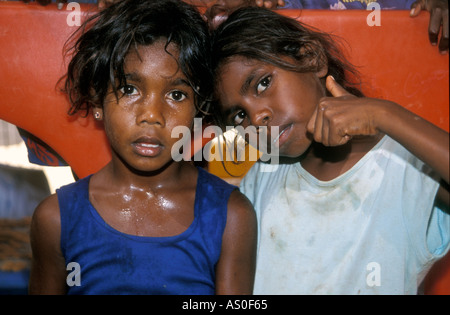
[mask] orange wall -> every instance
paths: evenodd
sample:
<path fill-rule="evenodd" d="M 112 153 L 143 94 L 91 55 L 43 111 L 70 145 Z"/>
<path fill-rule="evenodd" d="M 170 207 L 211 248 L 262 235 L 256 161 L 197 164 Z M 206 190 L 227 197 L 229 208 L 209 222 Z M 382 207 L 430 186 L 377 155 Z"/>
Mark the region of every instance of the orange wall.
<path fill-rule="evenodd" d="M 110 160 L 110 152 L 102 128 L 90 117 L 67 116 L 68 104 L 64 95 L 57 91 L 56 84 L 65 71 L 62 48 L 67 38 L 75 29 L 66 23 L 69 11 L 56 9 L 54 4 L 43 7 L 35 3 L 9 2 L 0 1 L 0 118 L 29 131 L 47 143 L 67 161 L 80 178 L 98 170 Z M 325 31 L 341 36 L 347 43 L 346 55 L 360 69 L 364 83 L 363 90 L 370 96 L 393 100 L 434 123 L 449 132 L 449 57 L 440 55 L 436 48 L 429 45 L 427 31 L 428 13 L 421 14 L 418 18 L 412 19 L 407 11 L 381 11 L 381 27 L 369 27 L 366 22 L 368 11 L 312 11 L 285 10 L 284 13 Z M 450 294 L 450 256 L 434 268 L 427 284 L 427 292 Z M 218 164 L 211 168 L 218 174 L 224 176 Z M 95 10 L 93 6 L 83 5 L 84 12 Z"/>

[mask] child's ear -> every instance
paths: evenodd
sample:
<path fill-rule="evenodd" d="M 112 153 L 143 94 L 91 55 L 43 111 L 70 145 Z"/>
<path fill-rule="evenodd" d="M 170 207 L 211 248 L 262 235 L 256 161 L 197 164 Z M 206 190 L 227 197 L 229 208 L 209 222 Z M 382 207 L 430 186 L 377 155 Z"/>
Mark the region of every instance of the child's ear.
<path fill-rule="evenodd" d="M 313 72 L 320 78 L 324 78 L 328 73 L 328 58 L 327 58 L 323 48 L 319 41 L 314 40 L 305 44 L 300 48 L 299 52 L 300 58 L 304 64 L 311 68 L 317 69 Z"/>
<path fill-rule="evenodd" d="M 104 120 L 103 119 L 103 109 L 100 107 L 94 107 L 93 110 L 93 115 L 95 119 L 95 120 L 100 121 Z"/>
<path fill-rule="evenodd" d="M 321 79 L 327 76 L 328 72 L 328 67 L 327 63 L 321 63 L 318 67 L 318 71 L 316 72 L 316 76 Z"/>

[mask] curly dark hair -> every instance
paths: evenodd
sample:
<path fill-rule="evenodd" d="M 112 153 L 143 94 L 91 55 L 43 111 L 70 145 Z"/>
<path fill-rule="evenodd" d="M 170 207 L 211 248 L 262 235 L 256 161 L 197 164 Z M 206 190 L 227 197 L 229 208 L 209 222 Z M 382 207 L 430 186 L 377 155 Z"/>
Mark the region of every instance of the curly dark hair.
<path fill-rule="evenodd" d="M 166 48 L 171 43 L 175 44 L 179 51 L 178 64 L 181 70 L 188 79 L 191 86 L 196 93 L 196 105 L 200 113 L 208 112 L 210 96 L 213 88 L 209 52 L 209 33 L 207 25 L 196 8 L 179 0 L 121 0 L 87 19 L 79 29 L 71 36 L 66 44 L 66 53 L 71 53 L 73 57 L 70 62 L 67 73 L 64 78 L 65 82 L 63 90 L 68 94 L 71 106 L 68 114 L 72 115 L 83 110 L 87 115 L 92 107 L 102 106 L 110 87 L 118 99 L 118 89 L 126 84 L 126 80 L 124 72 L 124 60 L 130 50 L 140 45 L 150 45 L 160 39 L 166 39 Z"/>
<path fill-rule="evenodd" d="M 304 24 L 295 19 L 280 14 L 268 9 L 255 7 L 246 7 L 238 10 L 231 14 L 226 21 L 221 24 L 212 36 L 212 66 L 213 72 L 217 78 L 222 66 L 234 56 L 240 56 L 265 62 L 286 70 L 298 72 L 316 72 L 325 65 L 328 67 L 328 75 L 332 75 L 338 83 L 351 93 L 358 96 L 363 95 L 359 88 L 360 84 L 359 75 L 355 67 L 344 58 L 340 38 L 325 33 Z M 218 124 L 223 123 L 217 100 L 213 110 Z M 285 57 L 289 57 L 292 62 L 288 62 Z"/>

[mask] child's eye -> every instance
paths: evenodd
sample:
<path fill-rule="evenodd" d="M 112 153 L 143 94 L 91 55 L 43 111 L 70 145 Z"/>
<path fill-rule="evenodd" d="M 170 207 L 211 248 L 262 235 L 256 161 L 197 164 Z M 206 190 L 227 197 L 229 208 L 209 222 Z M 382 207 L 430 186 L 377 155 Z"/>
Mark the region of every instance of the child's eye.
<path fill-rule="evenodd" d="M 271 76 L 269 76 L 264 78 L 258 83 L 256 88 L 257 92 L 258 95 L 264 92 L 270 85 L 272 79 Z"/>
<path fill-rule="evenodd" d="M 173 91 L 169 93 L 169 97 L 173 100 L 177 102 L 180 102 L 186 99 L 187 98 L 185 94 L 186 93 L 184 93 L 180 91 Z"/>
<path fill-rule="evenodd" d="M 232 124 L 235 126 L 241 125 L 246 117 L 246 113 L 244 111 L 240 111 L 233 117 L 232 118 Z"/>
<path fill-rule="evenodd" d="M 134 86 L 130 85 L 126 85 L 118 90 L 125 95 L 132 96 L 130 95 L 135 95 L 137 94 L 137 90 Z"/>

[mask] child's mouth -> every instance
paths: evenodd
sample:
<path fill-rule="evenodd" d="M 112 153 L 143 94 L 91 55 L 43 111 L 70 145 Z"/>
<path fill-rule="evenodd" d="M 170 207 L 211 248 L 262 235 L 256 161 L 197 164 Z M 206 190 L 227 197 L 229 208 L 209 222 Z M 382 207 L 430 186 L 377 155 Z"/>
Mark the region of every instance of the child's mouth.
<path fill-rule="evenodd" d="M 155 138 L 151 137 L 142 137 L 133 143 L 133 146 L 136 153 L 142 156 L 149 157 L 153 157 L 159 155 L 163 149 L 163 146 L 159 140 Z"/>
<path fill-rule="evenodd" d="M 273 144 L 277 147 L 279 148 L 285 143 L 289 136 L 292 129 L 292 124 L 290 124 L 281 127 L 281 131 L 277 137 L 273 140 Z"/>

